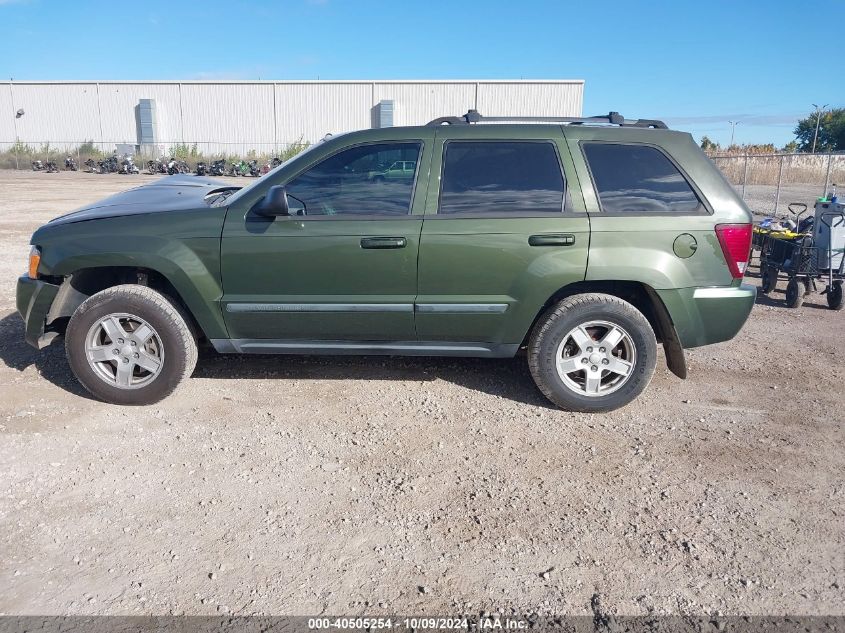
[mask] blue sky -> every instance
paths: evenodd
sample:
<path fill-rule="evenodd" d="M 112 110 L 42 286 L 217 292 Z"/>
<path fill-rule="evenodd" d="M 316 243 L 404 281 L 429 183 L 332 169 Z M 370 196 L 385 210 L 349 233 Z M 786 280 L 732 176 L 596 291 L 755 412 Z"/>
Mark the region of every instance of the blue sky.
<path fill-rule="evenodd" d="M 784 144 L 793 138 L 794 121 L 812 111 L 811 103 L 845 106 L 845 53 L 834 53 L 833 43 L 842 44 L 845 27 L 845 0 L 721 0 L 628 2 L 510 1 L 321 0 L 164 2 L 157 0 L 134 1 L 0 0 L 0 76 L 17 80 L 136 79 L 586 79 L 584 115 L 619 111 L 628 117 L 663 118 L 672 126 L 725 143 L 730 140 L 730 120 L 738 120 L 736 142 Z"/>

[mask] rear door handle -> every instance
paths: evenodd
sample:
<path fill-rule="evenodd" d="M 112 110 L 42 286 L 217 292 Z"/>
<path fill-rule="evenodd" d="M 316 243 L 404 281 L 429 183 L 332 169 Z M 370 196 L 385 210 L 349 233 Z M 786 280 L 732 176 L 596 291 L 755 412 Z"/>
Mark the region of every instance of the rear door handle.
<path fill-rule="evenodd" d="M 406 238 L 400 237 L 374 236 L 376 237 L 367 237 L 361 238 L 360 243 L 361 248 L 366 249 L 391 249 L 404 248 L 406 245 Z"/>
<path fill-rule="evenodd" d="M 550 233 L 548 234 L 543 234 L 531 235 L 528 239 L 529 246 L 569 246 L 575 244 L 575 235 L 571 234 Z"/>

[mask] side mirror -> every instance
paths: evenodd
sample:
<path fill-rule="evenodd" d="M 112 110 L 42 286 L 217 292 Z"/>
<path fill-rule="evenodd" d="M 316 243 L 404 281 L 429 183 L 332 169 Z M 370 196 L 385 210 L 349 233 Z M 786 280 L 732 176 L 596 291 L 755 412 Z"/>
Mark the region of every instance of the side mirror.
<path fill-rule="evenodd" d="M 256 212 L 260 215 L 269 217 L 286 216 L 290 215 L 287 193 L 285 187 L 280 185 L 276 185 L 269 188 L 265 196 L 256 207 Z"/>

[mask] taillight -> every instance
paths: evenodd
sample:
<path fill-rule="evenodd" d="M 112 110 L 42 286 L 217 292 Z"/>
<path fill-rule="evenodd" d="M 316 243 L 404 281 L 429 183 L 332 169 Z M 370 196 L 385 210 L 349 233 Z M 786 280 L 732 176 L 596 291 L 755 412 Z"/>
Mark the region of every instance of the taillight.
<path fill-rule="evenodd" d="M 745 272 L 750 255 L 752 236 L 752 224 L 719 224 L 714 227 L 729 269 L 733 279 L 741 279 Z"/>

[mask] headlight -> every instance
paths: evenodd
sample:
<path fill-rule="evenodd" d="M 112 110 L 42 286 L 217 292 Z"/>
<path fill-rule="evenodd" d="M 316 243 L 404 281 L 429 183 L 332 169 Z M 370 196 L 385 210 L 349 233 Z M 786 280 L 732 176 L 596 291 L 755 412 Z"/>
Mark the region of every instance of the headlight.
<path fill-rule="evenodd" d="M 37 246 L 33 246 L 30 251 L 29 258 L 28 276 L 32 279 L 38 279 L 38 269 L 40 262 L 41 258 L 41 254 L 40 250 Z"/>

